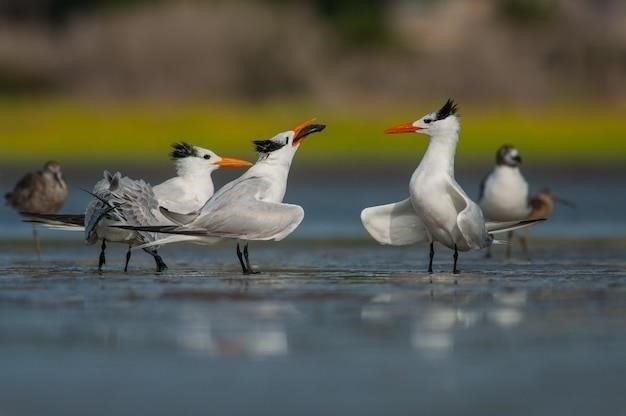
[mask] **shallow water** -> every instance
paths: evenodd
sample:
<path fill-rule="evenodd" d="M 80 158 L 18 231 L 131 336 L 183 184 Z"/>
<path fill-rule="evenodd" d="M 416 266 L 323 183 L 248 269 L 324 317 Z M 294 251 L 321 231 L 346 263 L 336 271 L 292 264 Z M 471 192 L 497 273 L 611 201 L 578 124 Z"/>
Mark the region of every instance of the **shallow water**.
<path fill-rule="evenodd" d="M 591 185 L 562 177 L 557 184 L 564 196 L 577 201 L 578 210 L 559 209 L 552 220 L 531 231 L 532 262 L 522 258 L 515 245 L 515 259 L 503 260 L 504 247 L 497 247 L 491 260 L 477 252 L 460 254 L 461 275 L 451 275 L 452 252 L 441 248 L 436 251 L 434 276 L 424 273 L 427 255 L 423 247 L 395 248 L 378 246 L 364 236 L 357 219 L 360 207 L 403 198 L 401 187 L 380 187 L 380 192 L 371 192 L 371 181 L 313 183 L 301 177 L 287 199 L 303 204 L 308 214 L 301 228 L 284 242 L 251 243 L 251 259 L 264 273 L 247 277 L 241 276 L 232 243 L 224 242 L 212 247 L 176 246 L 161 249 L 169 270 L 156 275 L 151 257 L 142 252 L 133 253 L 129 274 L 121 272 L 125 248 L 111 244 L 103 274 L 95 272 L 99 248 L 83 246 L 79 235 L 42 232 L 44 252 L 39 262 L 29 241 L 30 229 L 7 210 L 3 211 L 0 257 L 0 415 L 39 414 L 286 414 L 459 414 L 556 415 L 621 414 L 626 408 L 626 234 L 622 218 L 626 205 L 619 183 Z M 74 196 L 68 207 L 79 208 L 83 197 Z M 609 198 L 614 204 L 598 203 L 599 197 Z"/>
<path fill-rule="evenodd" d="M 462 275 L 450 275 L 451 257 L 441 249 L 432 278 L 424 272 L 426 251 L 378 247 L 367 243 L 347 244 L 282 243 L 251 246 L 253 261 L 264 273 L 242 278 L 230 243 L 207 250 L 200 247 L 162 250 L 171 268 L 163 274 L 153 273 L 150 257 L 137 252 L 128 275 L 121 272 L 123 247 L 109 249 L 109 263 L 102 275 L 95 272 L 97 249 L 66 243 L 46 248 L 41 262 L 34 261 L 30 245 L 4 246 L 0 260 L 0 356 L 3 360 L 0 393 L 2 414 L 209 414 L 339 414 L 414 413 L 424 408 L 429 414 L 455 414 L 470 410 L 477 414 L 618 414 L 625 408 L 626 350 L 626 264 L 623 246 L 605 246 L 600 250 L 572 241 L 553 247 L 535 243 L 533 262 L 483 259 L 480 252 L 461 256 Z"/>

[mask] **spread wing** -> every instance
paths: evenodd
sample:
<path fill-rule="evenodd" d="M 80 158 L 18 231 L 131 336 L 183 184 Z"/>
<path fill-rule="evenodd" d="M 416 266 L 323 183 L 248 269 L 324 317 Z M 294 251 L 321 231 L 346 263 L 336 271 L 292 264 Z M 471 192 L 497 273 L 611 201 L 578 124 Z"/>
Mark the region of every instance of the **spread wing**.
<path fill-rule="evenodd" d="M 121 182 L 119 188 L 111 194 L 122 203 L 122 207 L 118 210 L 126 223 L 135 225 L 144 224 L 160 224 L 167 221 L 159 211 L 159 205 L 152 190 L 151 186 L 142 180 L 134 180 L 124 177 Z"/>
<path fill-rule="evenodd" d="M 105 178 L 97 183 L 94 187 L 92 194 L 96 198 L 88 205 L 85 216 L 85 226 L 86 238 L 88 242 L 94 242 L 98 238 L 95 234 L 96 229 L 105 219 L 107 226 L 118 224 L 138 225 L 143 224 L 162 224 L 167 222 L 158 209 L 158 203 L 149 184 L 142 180 L 134 180 L 127 177 L 121 177 L 118 171 L 114 176 L 105 171 Z M 148 232 L 138 232 L 137 235 L 141 241 L 152 241 L 156 239 L 156 234 Z"/>
<path fill-rule="evenodd" d="M 448 191 L 458 212 L 457 219 L 457 226 L 462 236 L 466 243 L 468 248 L 475 249 L 485 248 L 491 244 L 492 239 L 487 232 L 485 227 L 485 223 L 481 209 L 476 203 L 472 201 L 454 179 L 450 178 L 448 181 Z"/>
<path fill-rule="evenodd" d="M 185 226 L 177 228 L 176 233 L 191 235 L 235 238 L 247 240 L 281 240 L 292 232 L 302 222 L 304 215 L 304 211 L 300 206 L 289 204 L 265 201 L 263 200 L 265 193 L 270 187 L 268 180 L 260 177 L 251 177 L 234 181 L 223 188 L 210 199 L 202 210 L 202 214 L 197 219 Z"/>
<path fill-rule="evenodd" d="M 88 243 L 92 244 L 96 242 L 98 238 L 95 231 L 100 221 L 112 212 L 115 207 L 112 203 L 107 202 L 107 198 L 109 191 L 110 182 L 108 176 L 108 172 L 105 171 L 105 179 L 102 179 L 95 184 L 91 194 L 96 198 L 88 204 L 85 213 L 84 227 L 85 231 L 85 239 Z"/>
<path fill-rule="evenodd" d="M 361 220 L 368 233 L 377 241 L 382 244 L 395 245 L 407 245 L 415 243 L 430 241 L 430 237 L 421 219 L 417 216 L 409 198 L 402 201 L 385 205 L 366 208 L 361 213 Z"/>

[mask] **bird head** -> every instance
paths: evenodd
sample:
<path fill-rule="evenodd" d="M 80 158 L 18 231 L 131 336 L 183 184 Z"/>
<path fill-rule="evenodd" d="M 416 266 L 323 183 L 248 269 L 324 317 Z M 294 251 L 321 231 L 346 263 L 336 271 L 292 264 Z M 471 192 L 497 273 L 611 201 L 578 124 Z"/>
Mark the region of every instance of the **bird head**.
<path fill-rule="evenodd" d="M 57 162 L 53 160 L 46 162 L 44 166 L 43 171 L 51 175 L 54 179 L 61 187 L 65 187 L 63 180 L 61 165 Z"/>
<path fill-rule="evenodd" d="M 498 150 L 496 154 L 496 165 L 501 166 L 518 167 L 522 162 L 522 158 L 519 152 L 514 146 L 510 145 L 502 145 Z"/>
<path fill-rule="evenodd" d="M 432 137 L 442 135 L 453 133 L 458 133 L 460 126 L 457 114 L 457 107 L 452 99 L 448 99 L 446 103 L 438 110 L 430 113 L 413 122 L 399 124 L 386 129 L 384 132 L 387 134 L 412 133 L 423 133 Z"/>
<path fill-rule="evenodd" d="M 61 166 L 58 162 L 57 162 L 53 160 L 46 162 L 43 169 L 48 172 L 55 174 L 59 174 L 60 175 L 62 173 Z"/>
<path fill-rule="evenodd" d="M 251 166 L 253 163 L 243 160 L 226 157 L 222 157 L 210 150 L 200 147 L 191 145 L 185 142 L 180 142 L 172 145 L 171 158 L 176 161 L 178 171 L 180 176 L 182 171 L 189 173 L 194 171 L 203 172 L 209 171 L 210 172 L 223 167 L 230 167 L 230 168 Z"/>
<path fill-rule="evenodd" d="M 257 140 L 253 141 L 257 152 L 261 155 L 263 159 L 271 156 L 276 157 L 280 157 L 283 155 L 288 155 L 293 156 L 304 138 L 314 133 L 324 130 L 326 125 L 313 123 L 316 119 L 312 119 L 301 124 L 290 130 L 279 133 L 270 139 L 266 140 Z"/>

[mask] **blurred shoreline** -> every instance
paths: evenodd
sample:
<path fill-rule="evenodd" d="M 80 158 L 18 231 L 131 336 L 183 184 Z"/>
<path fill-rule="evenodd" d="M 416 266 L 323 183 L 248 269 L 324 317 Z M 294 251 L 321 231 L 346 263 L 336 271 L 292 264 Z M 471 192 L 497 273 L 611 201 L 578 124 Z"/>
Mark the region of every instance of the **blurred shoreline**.
<path fill-rule="evenodd" d="M 328 126 L 323 135 L 307 140 L 298 155 L 298 163 L 319 163 L 323 161 L 381 163 L 418 159 L 427 143 L 426 136 L 405 135 L 401 137 L 386 136 L 381 131 L 389 125 L 412 120 L 440 107 L 440 101 L 419 102 L 409 105 L 375 100 L 369 103 L 353 102 L 328 106 L 312 101 L 276 101 L 261 103 L 206 102 L 166 103 L 123 101 L 96 102 L 62 99 L 0 100 L 0 135 L 5 139 L 0 161 L 10 164 L 22 162 L 42 164 L 49 159 L 56 159 L 65 164 L 89 164 L 114 161 L 121 163 L 151 164 L 166 160 L 171 143 L 184 140 L 225 155 L 256 158 L 250 142 L 254 139 L 270 137 L 314 116 Z M 496 107 L 457 100 L 459 104 L 462 128 L 457 155 L 457 161 L 481 164 L 490 159 L 498 147 L 505 143 L 513 144 L 519 148 L 526 160 L 544 164 L 587 165 L 619 164 L 626 160 L 626 125 L 623 121 L 624 109 L 619 106 L 604 106 L 593 102 L 528 106 L 504 106 Z"/>

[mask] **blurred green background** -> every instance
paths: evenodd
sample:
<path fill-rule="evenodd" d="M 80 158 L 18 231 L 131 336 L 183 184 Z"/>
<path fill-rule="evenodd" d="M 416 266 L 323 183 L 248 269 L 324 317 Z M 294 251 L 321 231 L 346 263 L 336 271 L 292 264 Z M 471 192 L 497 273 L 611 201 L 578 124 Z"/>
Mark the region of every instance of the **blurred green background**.
<path fill-rule="evenodd" d="M 528 161 L 565 164 L 621 164 L 626 158 L 626 124 L 624 118 L 626 83 L 626 3 L 616 0 L 397 0 L 393 1 L 271 0 L 246 1 L 172 0 L 5 0 L 0 3 L 0 134 L 3 144 L 2 161 L 6 164 L 33 164 L 53 157 L 62 162 L 87 165 L 93 161 L 147 163 L 166 160 L 169 143 L 183 139 L 226 155 L 254 158 L 250 140 L 274 135 L 314 116 L 329 125 L 324 134 L 309 140 L 297 158 L 305 163 L 336 161 L 384 163 L 419 158 L 426 143 L 426 137 L 384 136 L 381 131 L 389 125 L 413 120 L 437 108 L 450 96 L 459 103 L 463 126 L 458 158 L 467 163 L 490 163 L 497 148 L 504 143 L 515 143 Z"/>

